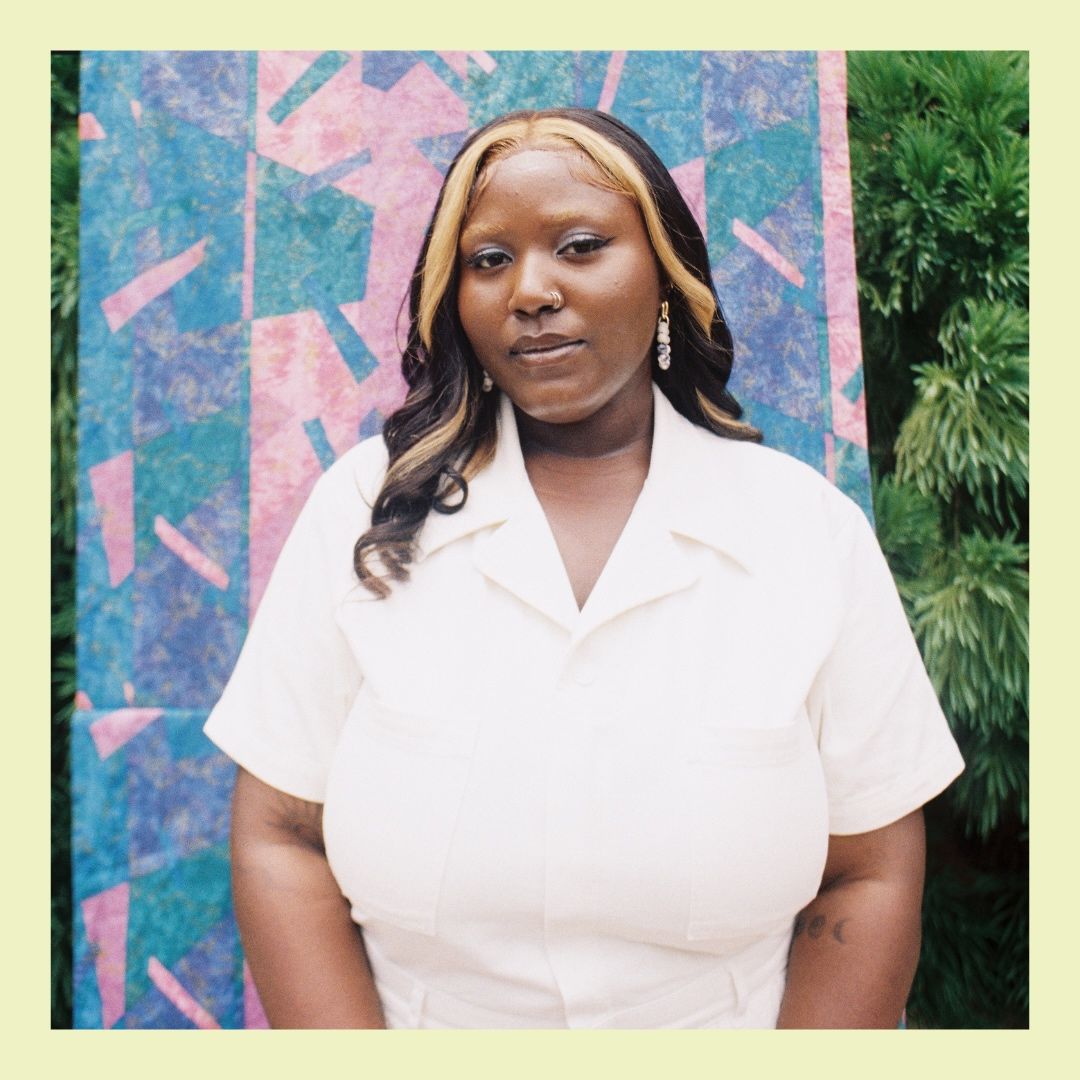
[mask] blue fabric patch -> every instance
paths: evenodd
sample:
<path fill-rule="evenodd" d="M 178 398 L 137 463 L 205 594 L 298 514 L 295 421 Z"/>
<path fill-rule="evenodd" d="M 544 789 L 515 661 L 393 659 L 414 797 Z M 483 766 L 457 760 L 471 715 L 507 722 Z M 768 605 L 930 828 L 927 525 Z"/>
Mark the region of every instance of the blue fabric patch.
<path fill-rule="evenodd" d="M 319 460 L 321 466 L 324 471 L 332 465 L 335 459 L 335 455 L 320 418 L 305 421 L 303 426 L 314 451 Z"/>
<path fill-rule="evenodd" d="M 362 82 L 387 92 L 422 59 L 418 53 L 409 51 L 371 51 L 364 54 L 362 68 Z"/>
<path fill-rule="evenodd" d="M 142 54 L 142 107 L 165 111 L 216 136 L 245 145 L 248 116 L 248 54 L 241 52 L 206 52 L 153 52 Z"/>

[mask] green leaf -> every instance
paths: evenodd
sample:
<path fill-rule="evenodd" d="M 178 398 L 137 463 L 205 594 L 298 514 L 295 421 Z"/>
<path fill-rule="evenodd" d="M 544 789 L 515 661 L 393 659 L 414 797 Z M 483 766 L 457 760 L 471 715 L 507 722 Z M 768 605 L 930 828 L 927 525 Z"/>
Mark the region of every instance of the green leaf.
<path fill-rule="evenodd" d="M 1020 507 L 1028 493 L 1029 402 L 1026 312 L 998 303 L 968 301 L 950 311 L 938 332 L 946 362 L 916 366 L 916 401 L 901 426 L 895 447 L 898 479 L 913 482 L 920 491 L 950 501 L 959 488 L 969 496 L 977 513 L 1002 527 L 1020 527 Z"/>
<path fill-rule="evenodd" d="M 917 580 L 928 572 L 929 567 L 940 554 L 942 546 L 942 533 L 939 508 L 936 500 L 909 484 L 903 484 L 890 475 L 874 487 L 873 496 L 877 536 L 890 567 L 903 593 L 905 585 Z"/>
<path fill-rule="evenodd" d="M 912 606 L 915 635 L 920 645 L 927 668 L 945 710 L 955 720 L 985 734 L 993 729 L 1012 730 L 1017 714 L 1026 712 L 1028 693 L 1028 596 L 1027 547 L 1010 539 L 973 534 L 963 537 L 959 545 L 947 552 L 915 590 Z"/>

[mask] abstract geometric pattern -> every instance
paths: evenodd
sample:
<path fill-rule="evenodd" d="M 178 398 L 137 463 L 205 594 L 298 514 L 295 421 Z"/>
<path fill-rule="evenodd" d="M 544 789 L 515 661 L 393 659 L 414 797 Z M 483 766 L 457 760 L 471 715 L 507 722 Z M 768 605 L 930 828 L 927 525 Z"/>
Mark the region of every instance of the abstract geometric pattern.
<path fill-rule="evenodd" d="M 227 840 L 232 765 L 203 737 L 200 727 L 224 686 L 285 536 L 319 473 L 359 439 L 376 433 L 405 392 L 399 369 L 402 299 L 446 165 L 471 129 L 510 109 L 572 104 L 604 108 L 642 133 L 668 165 L 706 233 L 716 282 L 738 349 L 731 387 L 768 443 L 808 461 L 870 510 L 853 254 L 842 53 L 469 52 L 83 53 L 81 227 L 78 708 L 73 733 L 76 1027 L 258 1027 L 266 1023 L 241 954 L 229 899 Z"/>

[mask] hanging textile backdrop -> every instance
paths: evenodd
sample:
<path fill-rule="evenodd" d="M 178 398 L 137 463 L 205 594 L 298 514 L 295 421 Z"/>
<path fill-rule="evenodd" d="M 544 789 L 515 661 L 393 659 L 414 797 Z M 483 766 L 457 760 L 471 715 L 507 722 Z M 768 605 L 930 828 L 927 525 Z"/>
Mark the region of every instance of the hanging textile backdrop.
<path fill-rule="evenodd" d="M 575 104 L 605 109 L 640 132 L 666 162 L 706 233 L 718 291 L 737 343 L 732 388 L 770 444 L 808 461 L 870 510 L 850 209 L 843 54 L 479 52 L 85 53 L 82 71 L 82 287 L 80 317 L 78 696 L 73 732 L 76 1027 L 254 1027 L 266 1024 L 240 952 L 229 893 L 227 841 L 232 764 L 203 737 L 200 727 L 224 686 L 283 540 L 319 472 L 361 438 L 375 433 L 403 395 L 396 321 L 444 169 L 470 129 L 510 109 Z"/>

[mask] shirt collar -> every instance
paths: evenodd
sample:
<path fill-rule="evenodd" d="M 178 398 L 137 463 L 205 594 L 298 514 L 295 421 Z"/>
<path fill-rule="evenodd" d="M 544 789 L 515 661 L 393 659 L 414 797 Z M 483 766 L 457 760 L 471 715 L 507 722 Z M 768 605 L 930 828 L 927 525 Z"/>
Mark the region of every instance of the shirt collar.
<path fill-rule="evenodd" d="M 683 417 L 654 383 L 654 431 L 652 457 L 645 490 L 662 522 L 671 532 L 709 546 L 738 562 L 746 570 L 753 571 L 762 547 L 755 510 L 758 498 L 752 466 L 758 448 L 733 440 L 720 437 Z"/>
<path fill-rule="evenodd" d="M 756 535 L 754 507 L 757 499 L 752 478 L 747 472 L 747 452 L 755 452 L 743 444 L 716 436 L 683 417 L 654 383 L 654 428 L 650 467 L 640 501 L 657 522 L 673 533 L 710 546 L 738 562 L 745 570 L 752 571 L 761 545 Z M 531 492 L 525 469 L 512 402 L 502 393 L 497 417 L 498 433 L 495 457 L 469 484 L 469 495 L 461 510 L 452 514 L 429 513 L 418 537 L 419 560 L 457 539 L 508 520 L 530 500 Z"/>

